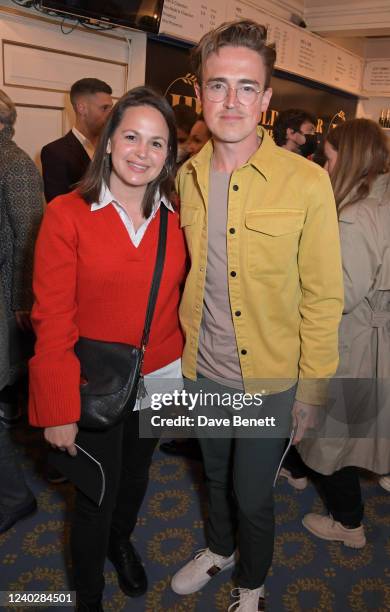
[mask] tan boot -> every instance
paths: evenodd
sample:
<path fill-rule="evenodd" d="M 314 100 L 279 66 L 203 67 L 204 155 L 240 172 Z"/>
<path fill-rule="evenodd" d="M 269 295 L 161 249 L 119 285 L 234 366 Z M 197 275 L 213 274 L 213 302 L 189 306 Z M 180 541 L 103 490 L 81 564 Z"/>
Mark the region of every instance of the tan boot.
<path fill-rule="evenodd" d="M 331 516 L 324 516 L 313 513 L 309 513 L 304 516 L 302 523 L 311 533 L 324 540 L 337 541 L 341 541 L 346 546 L 354 548 L 360 548 L 364 547 L 366 543 L 366 539 L 363 526 L 362 525 L 357 528 L 350 529 L 345 527 L 339 522 L 335 521 Z"/>

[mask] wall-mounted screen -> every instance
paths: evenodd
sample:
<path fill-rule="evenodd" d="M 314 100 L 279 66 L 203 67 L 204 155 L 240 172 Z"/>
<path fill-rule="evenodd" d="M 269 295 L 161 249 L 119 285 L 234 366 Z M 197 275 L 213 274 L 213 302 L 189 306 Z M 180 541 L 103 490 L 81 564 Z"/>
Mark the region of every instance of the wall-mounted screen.
<path fill-rule="evenodd" d="M 158 32 L 163 5 L 163 0 L 41 0 L 41 8 L 51 10 L 61 13 L 72 15 L 85 19 L 92 19 L 111 24 L 156 33 Z"/>

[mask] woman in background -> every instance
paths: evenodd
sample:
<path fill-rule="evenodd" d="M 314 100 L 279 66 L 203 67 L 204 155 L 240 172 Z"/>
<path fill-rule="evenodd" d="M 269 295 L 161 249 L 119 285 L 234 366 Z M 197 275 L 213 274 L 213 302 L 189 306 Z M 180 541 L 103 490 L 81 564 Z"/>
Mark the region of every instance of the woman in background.
<path fill-rule="evenodd" d="M 366 541 L 362 520 L 363 506 L 357 467 L 365 468 L 379 474 L 387 473 L 390 469 L 389 406 L 390 397 L 388 390 L 390 375 L 390 177 L 389 150 L 385 134 L 375 122 L 365 119 L 355 119 L 341 124 L 329 132 L 325 143 L 326 165 L 331 178 L 338 210 L 344 281 L 344 311 L 339 332 L 340 363 L 335 377 L 341 378 L 340 385 L 344 397 L 347 425 L 353 433 L 348 437 L 312 439 L 303 440 L 299 446 L 299 451 L 305 463 L 319 474 L 318 481 L 331 517 L 310 513 L 303 518 L 303 525 L 315 535 L 326 540 L 338 540 L 349 546 L 359 548 L 365 545 Z"/>
<path fill-rule="evenodd" d="M 151 377 L 180 380 L 183 342 L 178 316 L 179 291 L 185 275 L 186 252 L 177 214 L 170 201 L 176 165 L 177 142 L 173 111 L 166 100 L 143 86 L 126 93 L 114 107 L 104 128 L 91 165 L 77 190 L 54 199 L 48 206 L 37 242 L 34 275 L 35 302 L 31 316 L 37 337 L 35 357 L 30 361 L 30 420 L 33 425 L 45 428 L 44 437 L 54 447 L 76 455 L 75 440 L 102 464 L 106 478 L 106 491 L 100 507 L 77 489 L 71 536 L 72 563 L 78 610 L 101 611 L 104 585 L 103 569 L 107 555 L 117 571 L 120 587 L 127 596 L 140 596 L 147 590 L 147 578 L 138 553 L 129 541 L 147 487 L 149 466 L 157 440 L 139 437 L 139 411 L 129 411 L 123 422 L 105 431 L 89 431 L 77 428 L 80 415 L 80 364 L 74 352 L 74 345 L 80 336 L 102 341 L 117 342 L 140 346 L 157 249 L 160 219 L 162 207 L 168 209 L 167 245 L 163 272 L 143 366 L 146 388 Z"/>

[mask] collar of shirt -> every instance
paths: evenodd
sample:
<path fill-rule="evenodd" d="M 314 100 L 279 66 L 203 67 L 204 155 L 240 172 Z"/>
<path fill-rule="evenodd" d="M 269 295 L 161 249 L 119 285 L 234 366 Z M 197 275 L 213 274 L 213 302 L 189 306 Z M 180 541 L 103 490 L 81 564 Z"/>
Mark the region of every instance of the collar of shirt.
<path fill-rule="evenodd" d="M 136 230 L 135 229 L 132 220 L 118 200 L 116 200 L 107 185 L 103 183 L 100 194 L 99 201 L 91 204 L 91 212 L 97 211 L 111 204 L 112 204 L 118 213 L 125 227 L 134 246 L 138 247 L 144 235 L 149 224 L 153 219 L 159 210 L 161 203 L 165 205 L 169 211 L 174 212 L 174 208 L 169 200 L 157 194 L 154 203 L 152 212 L 149 218 L 145 220 L 143 224 Z"/>
<path fill-rule="evenodd" d="M 74 127 L 73 126 L 72 131 L 73 135 L 76 137 L 83 147 L 88 155 L 91 160 L 93 156 L 95 151 L 95 148 L 89 140 L 78 130 Z"/>

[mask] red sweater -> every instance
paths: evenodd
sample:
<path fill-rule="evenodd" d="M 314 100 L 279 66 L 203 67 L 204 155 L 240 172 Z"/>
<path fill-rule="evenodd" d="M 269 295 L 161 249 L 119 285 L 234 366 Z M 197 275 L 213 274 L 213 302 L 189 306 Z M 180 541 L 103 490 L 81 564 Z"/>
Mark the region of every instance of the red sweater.
<path fill-rule="evenodd" d="M 142 334 L 147 303 L 155 261 L 158 239 L 160 213 L 151 221 L 138 248 L 134 247 L 124 225 L 114 207 L 110 205 L 94 212 L 75 191 L 55 199 L 47 208 L 36 244 L 33 285 L 35 298 L 32 314 L 32 320 L 37 339 L 34 356 L 29 363 L 30 379 L 29 417 L 32 425 L 46 427 L 79 421 L 80 411 L 80 365 L 73 348 L 79 336 L 108 341 L 127 343 L 139 346 Z M 179 291 L 185 275 L 186 254 L 184 240 L 176 213 L 168 212 L 168 227 L 166 259 L 144 362 L 144 373 L 148 373 L 167 365 L 182 355 L 183 340 L 178 317 Z"/>

